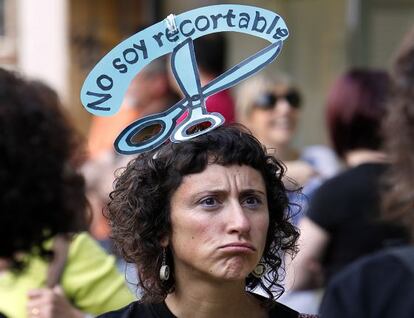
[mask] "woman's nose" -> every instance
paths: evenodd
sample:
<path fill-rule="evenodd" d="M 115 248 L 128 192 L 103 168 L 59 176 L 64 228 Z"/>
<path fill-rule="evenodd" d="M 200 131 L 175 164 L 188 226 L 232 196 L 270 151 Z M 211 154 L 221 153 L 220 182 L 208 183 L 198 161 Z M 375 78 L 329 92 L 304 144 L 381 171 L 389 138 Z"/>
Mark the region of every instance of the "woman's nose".
<path fill-rule="evenodd" d="M 232 233 L 238 233 L 240 234 L 249 232 L 251 227 L 250 220 L 248 216 L 238 201 L 237 203 L 233 203 L 229 205 L 228 210 L 226 214 L 227 215 L 227 219 L 226 221 L 228 226 L 227 227 L 229 232 Z"/>
<path fill-rule="evenodd" d="M 281 113 L 287 113 L 291 111 L 291 106 L 288 101 L 284 98 L 280 98 L 276 103 L 276 107 L 274 107 L 274 111 L 280 114 Z"/>

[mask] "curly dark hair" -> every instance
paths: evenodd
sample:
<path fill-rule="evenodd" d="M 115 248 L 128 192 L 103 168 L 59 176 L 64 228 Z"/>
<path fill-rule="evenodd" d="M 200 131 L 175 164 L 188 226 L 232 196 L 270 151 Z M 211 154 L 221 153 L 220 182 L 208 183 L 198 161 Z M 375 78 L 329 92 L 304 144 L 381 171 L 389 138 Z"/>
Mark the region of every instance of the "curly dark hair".
<path fill-rule="evenodd" d="M 20 78 L 17 74 L 0 68 L 0 203 L 0 257 L 10 261 L 12 268 L 17 270 L 25 267 L 18 255 L 22 253 L 32 253 L 45 257 L 51 254 L 44 249 L 44 242 L 57 234 L 70 234 L 87 228 L 86 200 L 83 177 L 75 171 L 72 159 L 79 149 L 79 138 L 64 114 L 57 94 L 49 87 L 39 82 L 30 81 Z"/>
<path fill-rule="evenodd" d="M 139 285 L 143 291 L 142 302 L 158 302 L 163 300 L 170 292 L 174 291 L 175 280 L 173 274 L 167 282 L 162 282 L 159 278 L 159 272 L 162 262 L 162 238 L 169 237 L 172 232 L 170 218 L 170 200 L 173 194 L 180 185 L 184 176 L 204 171 L 208 164 L 214 163 L 226 166 L 236 164 L 249 166 L 259 171 L 263 178 L 266 186 L 269 215 L 269 225 L 263 258 L 270 271 L 261 280 L 251 275 L 246 278 L 246 287 L 251 290 L 260 285 L 267 293 L 272 300 L 283 293 L 284 289 L 279 282 L 283 257 L 287 253 L 296 254 L 296 242 L 299 234 L 296 228 L 290 223 L 287 211 L 289 203 L 282 179 L 285 168 L 277 159 L 267 154 L 265 149 L 254 136 L 241 125 L 231 125 L 224 127 L 220 127 L 210 132 L 181 143 L 168 143 L 157 149 L 140 155 L 129 163 L 121 175 L 116 179 L 115 189 L 110 195 L 110 200 L 105 214 L 109 219 L 112 229 L 112 236 L 122 256 L 128 261 L 137 265 L 139 278 Z M 166 255 L 172 265 L 170 249 Z"/>
<path fill-rule="evenodd" d="M 392 164 L 388 174 L 386 176 L 386 182 L 390 190 L 385 193 L 383 202 L 384 210 L 384 214 L 386 218 L 400 221 L 408 227 L 414 238 L 414 137 L 414 26 L 404 39 L 394 58 L 392 71 L 393 89 L 393 96 L 389 104 L 388 112 L 384 125 L 384 132 L 386 136 L 386 145 Z"/>

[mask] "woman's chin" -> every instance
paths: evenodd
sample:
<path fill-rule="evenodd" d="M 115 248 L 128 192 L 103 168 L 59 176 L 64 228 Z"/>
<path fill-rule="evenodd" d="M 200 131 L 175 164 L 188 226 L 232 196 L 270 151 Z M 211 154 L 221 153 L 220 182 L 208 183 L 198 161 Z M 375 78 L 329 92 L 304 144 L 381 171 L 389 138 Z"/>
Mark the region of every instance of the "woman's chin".
<path fill-rule="evenodd" d="M 240 272 L 226 272 L 225 274 L 221 276 L 221 279 L 224 281 L 244 281 L 248 275 L 250 273 Z"/>
<path fill-rule="evenodd" d="M 245 263 L 244 264 L 240 262 L 232 262 L 228 264 L 221 270 L 219 275 L 222 279 L 231 281 L 240 280 L 244 280 L 251 272 L 252 271 L 251 266 Z"/>
<path fill-rule="evenodd" d="M 269 138 L 274 145 L 288 145 L 291 141 L 293 137 L 293 132 L 289 131 L 284 131 L 280 132 L 276 133 Z"/>

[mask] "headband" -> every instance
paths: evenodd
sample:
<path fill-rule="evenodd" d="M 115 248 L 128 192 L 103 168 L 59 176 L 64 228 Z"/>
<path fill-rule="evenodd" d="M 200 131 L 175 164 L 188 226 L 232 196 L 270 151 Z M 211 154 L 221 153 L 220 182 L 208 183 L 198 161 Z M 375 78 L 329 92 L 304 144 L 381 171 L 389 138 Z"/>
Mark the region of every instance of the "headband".
<path fill-rule="evenodd" d="M 81 91 L 81 102 L 90 113 L 100 116 L 109 116 L 115 114 L 119 109 L 126 91 L 132 79 L 150 62 L 164 55 L 171 53 L 171 65 L 174 76 L 185 97 L 166 111 L 150 115 L 133 122 L 120 133 L 114 144 L 116 151 L 122 154 L 132 154 L 144 152 L 158 147 L 169 138 L 173 142 L 181 142 L 205 133 L 223 124 L 225 120 L 221 114 L 207 111 L 205 101 L 207 97 L 233 86 L 262 69 L 277 57 L 289 32 L 283 19 L 275 13 L 261 8 L 243 5 L 214 5 L 196 9 L 177 15 L 169 15 L 165 20 L 155 24 L 133 35 L 119 44 L 100 60 L 86 78 Z M 229 31 L 243 33 L 263 38 L 271 44 L 234 66 L 204 86 L 201 86 L 193 44 L 194 39 L 212 33 Z M 186 111 L 190 112 L 185 120 L 177 125 L 176 121 Z M 203 130 L 191 130 L 201 123 L 207 123 L 208 127 Z"/>

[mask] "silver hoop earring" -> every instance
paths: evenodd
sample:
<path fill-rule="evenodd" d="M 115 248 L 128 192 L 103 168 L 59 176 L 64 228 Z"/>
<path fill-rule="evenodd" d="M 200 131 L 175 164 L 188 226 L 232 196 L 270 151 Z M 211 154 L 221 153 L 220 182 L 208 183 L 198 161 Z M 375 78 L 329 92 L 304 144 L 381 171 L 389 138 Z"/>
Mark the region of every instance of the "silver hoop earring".
<path fill-rule="evenodd" d="M 260 261 L 256 266 L 254 270 L 252 271 L 252 275 L 257 278 L 259 278 L 263 277 L 266 272 L 266 266 L 264 262 L 262 261 Z"/>
<path fill-rule="evenodd" d="M 169 278 L 170 272 L 170 268 L 166 263 L 166 248 L 163 249 L 162 263 L 159 274 L 161 281 L 167 281 Z"/>

